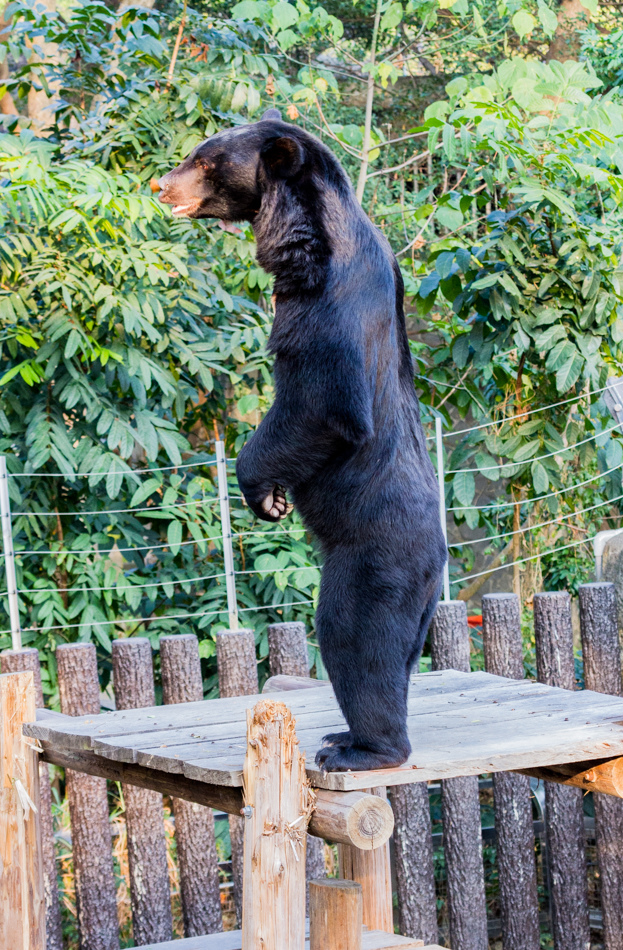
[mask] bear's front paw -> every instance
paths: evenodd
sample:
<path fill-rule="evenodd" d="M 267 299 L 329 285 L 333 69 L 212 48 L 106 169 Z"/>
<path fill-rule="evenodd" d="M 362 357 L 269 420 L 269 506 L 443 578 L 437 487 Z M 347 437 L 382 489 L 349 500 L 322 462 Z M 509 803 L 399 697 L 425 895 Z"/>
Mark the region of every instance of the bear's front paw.
<path fill-rule="evenodd" d="M 323 772 L 367 771 L 397 767 L 403 764 L 411 752 L 406 750 L 392 750 L 378 751 L 353 744 L 345 745 L 339 742 L 323 746 L 317 753 L 315 758 L 316 764 Z M 341 734 L 336 734 L 335 738 L 339 739 Z"/>
<path fill-rule="evenodd" d="M 276 485 L 272 492 L 269 493 L 262 502 L 261 506 L 264 513 L 270 520 L 279 521 L 286 517 L 291 510 L 293 506 L 289 505 L 287 501 L 284 489 Z"/>

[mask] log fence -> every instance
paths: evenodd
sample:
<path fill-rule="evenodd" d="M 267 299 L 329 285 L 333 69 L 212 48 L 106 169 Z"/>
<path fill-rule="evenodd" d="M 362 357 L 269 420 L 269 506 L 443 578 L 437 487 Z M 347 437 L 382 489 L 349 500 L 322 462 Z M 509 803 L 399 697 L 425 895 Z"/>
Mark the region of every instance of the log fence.
<path fill-rule="evenodd" d="M 539 909 L 536 890 L 535 841 L 529 775 L 545 782 L 548 882 L 552 931 L 557 950 L 586 950 L 590 943 L 582 794 L 593 790 L 598 867 L 602 898 L 602 938 L 604 950 L 623 950 L 623 761 L 617 759 L 529 768 L 493 774 L 500 924 L 504 950 L 536 950 L 539 944 Z M 372 815 L 370 800 L 379 801 L 377 823 L 386 821 L 384 799 L 361 792 L 320 791 L 310 831 L 339 842 L 342 881 L 321 882 L 325 864 L 307 862 L 306 876 L 288 844 L 287 868 L 292 880 L 307 878 L 312 947 L 332 950 L 326 927 L 342 934 L 334 947 L 361 950 L 360 919 L 378 934 L 394 930 L 389 846 L 365 851 L 358 814 Z M 47 757 L 66 766 L 81 945 L 85 950 L 117 950 L 119 939 L 106 782 L 96 761 L 88 772 L 88 751 Z M 223 809 L 243 835 L 253 835 L 252 822 L 242 816 L 241 789 L 209 785 L 175 775 L 174 809 L 186 937 L 217 934 L 223 927 L 212 809 Z M 124 793 L 134 937 L 137 946 L 151 947 L 172 939 L 171 909 L 163 821 L 163 795 L 172 795 L 171 782 L 156 791 L 137 763 L 115 763 Z M 448 945 L 455 950 L 486 950 L 493 931 L 487 926 L 478 776 L 442 780 L 443 844 L 449 913 Z M 395 922 L 404 937 L 430 945 L 440 940 L 433 858 L 438 835 L 433 840 L 429 798 L 434 789 L 421 782 L 394 786 L 389 790 L 395 816 L 393 855 L 398 908 Z M 615 696 L 623 695 L 614 590 L 611 584 L 586 584 L 579 591 L 585 688 Z M 559 592 L 535 595 L 534 612 L 538 681 L 572 691 L 576 688 L 569 595 Z M 53 855 L 48 764 L 39 764 L 41 795 L 34 834 L 40 836 L 41 867 L 31 872 L 40 882 L 23 909 L 32 933 L 28 950 L 37 950 L 37 922 L 45 911 L 48 950 L 61 950 L 60 919 Z M 523 677 L 519 605 L 515 595 L 496 594 L 483 597 L 483 641 L 486 671 L 516 681 Z M 284 623 L 270 626 L 267 704 L 288 699 L 287 690 L 322 684 L 309 680 L 305 630 L 302 624 Z M 61 710 L 69 716 L 96 715 L 101 711 L 96 650 L 88 643 L 59 646 L 57 656 Z M 155 705 L 152 647 L 146 638 L 113 641 L 113 675 L 117 710 L 133 710 Z M 160 639 L 160 666 L 165 704 L 191 703 L 203 697 L 197 638 L 180 634 Z M 221 695 L 235 697 L 259 692 L 254 634 L 246 629 L 218 633 L 217 654 Z M 470 641 L 464 602 L 442 602 L 431 627 L 432 669 L 470 670 Z M 42 704 L 37 653 L 29 648 L 5 652 L 0 659 L 1 673 L 33 673 L 37 706 Z M 321 838 L 308 835 L 297 841 L 302 853 L 311 844 L 322 854 Z M 271 816 L 272 801 L 258 798 L 256 815 Z M 248 928 L 261 912 L 261 903 L 247 910 Z M 293 761 L 282 779 L 287 785 L 298 766 Z M 268 712 L 257 724 L 262 730 L 272 722 Z M 239 852 L 241 878 L 250 875 Z M 290 935 L 294 946 L 303 938 L 299 932 Z M 345 804 L 341 819 L 336 810 L 337 801 Z M 0 687 L 0 711 L 6 700 Z"/>

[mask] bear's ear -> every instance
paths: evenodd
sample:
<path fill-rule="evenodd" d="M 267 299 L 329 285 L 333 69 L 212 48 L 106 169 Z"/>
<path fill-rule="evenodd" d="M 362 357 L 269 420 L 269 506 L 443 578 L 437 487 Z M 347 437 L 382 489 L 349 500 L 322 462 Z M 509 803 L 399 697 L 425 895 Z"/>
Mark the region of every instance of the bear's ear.
<path fill-rule="evenodd" d="M 305 156 L 301 145 L 295 138 L 284 136 L 268 141 L 262 150 L 261 154 L 265 164 L 274 177 L 284 178 L 292 177 L 299 172 L 304 162 Z"/>
<path fill-rule="evenodd" d="M 281 113 L 278 109 L 274 108 L 270 108 L 262 115 L 260 121 L 265 120 L 277 120 L 281 121 L 282 118 Z"/>

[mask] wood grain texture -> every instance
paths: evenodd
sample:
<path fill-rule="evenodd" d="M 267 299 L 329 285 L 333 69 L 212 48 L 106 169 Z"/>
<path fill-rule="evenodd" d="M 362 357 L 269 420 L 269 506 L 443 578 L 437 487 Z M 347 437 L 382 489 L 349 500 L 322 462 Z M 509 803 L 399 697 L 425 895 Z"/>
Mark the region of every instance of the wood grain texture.
<path fill-rule="evenodd" d="M 70 816 L 79 931 L 82 950 L 119 950 L 118 923 L 106 781 L 100 778 L 66 770 L 66 787 Z M 92 644 L 80 643 L 58 645 L 56 653 L 61 709 L 67 716 L 98 716 L 100 709 L 99 685 L 96 650 Z"/>
<path fill-rule="evenodd" d="M 416 783 L 411 785 L 394 786 L 390 792 L 395 821 L 394 838 L 394 859 L 398 898 L 399 932 L 407 937 L 420 938 L 426 943 L 438 940 L 438 932 L 432 834 L 428 787 L 426 783 Z"/>
<path fill-rule="evenodd" d="M 362 890 L 360 885 L 353 881 L 332 880 L 311 881 L 309 885 L 310 899 L 310 950 L 362 950 Z"/>
<path fill-rule="evenodd" d="M 442 809 L 443 835 L 448 897 L 450 943 L 454 950 L 487 950 L 488 942 L 478 782 L 477 777 L 462 776 L 442 782 Z M 439 603 L 431 628 L 431 649 L 433 670 L 451 667 L 464 672 L 469 671 L 470 642 L 465 602 Z"/>
<path fill-rule="evenodd" d="M 139 950 L 242 950 L 242 934 L 240 930 L 221 934 L 189 939 L 185 939 L 139 948 Z M 397 935 L 391 935 L 384 933 L 364 931 L 362 935 L 362 950 L 413 950 L 417 948 L 424 950 L 444 950 L 438 945 L 423 947 L 422 942 Z M 305 950 L 310 950 L 309 940 L 305 941 Z"/>
<path fill-rule="evenodd" d="M 363 925 L 371 930 L 377 930 L 393 934 L 394 928 L 390 852 L 389 842 L 373 851 L 365 851 L 346 845 L 340 845 L 339 851 L 340 877 L 361 884 L 363 897 Z M 385 788 L 373 788 L 370 792 L 386 802 L 387 793 Z"/>
<path fill-rule="evenodd" d="M 63 950 L 62 924 L 59 898 L 52 810 L 52 795 L 48 763 L 41 761 L 39 767 L 41 844 L 42 848 L 46 917 L 46 950 Z M 44 708 L 44 701 L 41 680 L 39 652 L 34 648 L 26 648 L 19 651 L 8 650 L 0 654 L 0 673 L 7 673 L 31 671 L 34 676 L 35 699 L 37 708 Z"/>
<path fill-rule="evenodd" d="M 137 945 L 169 940 L 173 937 L 170 891 L 164 823 L 162 795 L 156 791 L 127 784 L 122 787 L 124 797 L 130 879 L 130 893 L 134 940 Z M 114 691 L 117 710 L 155 706 L 155 692 L 151 642 L 146 638 L 135 638 L 113 640 L 112 653 Z"/>
<path fill-rule="evenodd" d="M 552 914 L 552 928 L 555 950 L 586 950 L 590 943 L 584 826 L 581 790 L 546 781 L 546 833 Z M 566 591 L 534 594 L 534 619 L 538 677 L 541 682 L 572 691 L 576 688 L 570 598 Z"/>
<path fill-rule="evenodd" d="M 309 678 L 309 665 L 306 629 L 304 624 L 299 622 L 282 622 L 268 626 L 269 668 L 271 679 L 264 687 L 263 694 L 275 690 L 275 677 L 280 677 L 279 682 L 283 691 L 286 677 L 291 678 L 290 683 L 305 682 L 317 687 L 318 681 Z M 322 878 L 326 875 L 324 848 L 324 842 L 310 835 L 307 842 L 306 857 L 306 875 L 307 883 L 306 901 L 309 912 L 309 881 Z"/>
<path fill-rule="evenodd" d="M 506 950 L 539 950 L 540 943 L 534 833 L 529 779 L 523 776 L 502 772 L 493 775 L 496 840 L 503 945 Z M 485 665 L 488 672 L 509 678 L 520 679 L 524 676 L 521 622 L 519 598 L 514 594 L 489 594 L 482 597 L 483 637 Z"/>
<path fill-rule="evenodd" d="M 579 586 L 579 598 L 585 684 L 589 689 L 614 695 L 622 695 L 620 648 L 617 625 L 616 589 L 611 583 L 596 583 Z M 594 797 L 595 831 L 600 879 L 604 950 L 623 950 L 623 802 L 595 793 Z M 586 774 L 589 778 L 606 771 L 619 795 L 623 795 L 623 761 L 616 760 Z"/>
<path fill-rule="evenodd" d="M 180 873 L 180 886 L 185 935 L 189 937 L 222 932 L 222 920 L 213 811 L 199 804 L 176 797 L 173 801 L 177 850 Z M 203 686 L 197 636 L 192 635 L 161 636 L 160 649 L 163 701 L 165 705 L 194 704 L 203 701 Z M 188 709 L 184 705 L 180 712 Z"/>
<path fill-rule="evenodd" d="M 36 707 L 35 699 L 34 674 L 30 671 L 0 675 L 0 946 L 14 950 L 45 950 L 45 906 L 41 836 L 38 814 L 39 806 L 39 773 L 37 755 L 32 746 L 22 735 L 22 723 L 34 720 Z"/>
<path fill-rule="evenodd" d="M 248 715 L 248 748 L 244 766 L 245 807 L 250 811 L 245 819 L 244 874 L 243 950 L 258 950 L 261 946 L 274 950 L 305 950 L 305 859 L 307 821 L 313 805 L 313 798 L 305 776 L 305 761 L 296 737 L 294 719 L 285 704 L 265 698 Z"/>
<path fill-rule="evenodd" d="M 235 631 L 225 630 L 217 632 L 216 639 L 219 691 L 221 698 L 230 698 L 248 695 L 258 695 L 259 685 L 254 632 L 250 629 L 240 629 Z M 239 813 L 229 817 L 234 904 L 238 926 L 242 927 L 243 883 L 244 820 Z M 246 720 L 241 735 L 241 749 L 246 747 Z"/>

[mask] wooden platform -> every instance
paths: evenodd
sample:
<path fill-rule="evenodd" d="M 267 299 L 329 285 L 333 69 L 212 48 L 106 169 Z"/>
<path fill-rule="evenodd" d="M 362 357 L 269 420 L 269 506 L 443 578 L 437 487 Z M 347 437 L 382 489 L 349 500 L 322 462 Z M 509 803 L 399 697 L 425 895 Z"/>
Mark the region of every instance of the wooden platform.
<path fill-rule="evenodd" d="M 328 686 L 291 691 L 282 697 L 296 718 L 296 733 L 307 756 L 308 774 L 314 787 L 338 790 L 361 789 L 493 772 L 525 769 L 623 756 L 623 698 L 586 691 L 571 692 L 524 680 L 515 681 L 480 672 L 470 673 L 448 671 L 414 675 L 409 698 L 409 730 L 414 751 L 408 763 L 400 768 L 372 772 L 323 774 L 314 768 L 314 757 L 324 734 L 346 728 L 332 690 Z M 261 696 L 235 698 L 106 713 L 95 717 L 70 718 L 39 711 L 37 723 L 24 727 L 25 734 L 39 739 L 45 748 L 68 754 L 88 750 L 97 757 L 105 774 L 106 763 L 135 763 L 150 770 L 219 786 L 240 787 L 246 747 L 246 710 L 253 708 Z"/>
<path fill-rule="evenodd" d="M 176 940 L 158 944 L 140 947 L 136 950 L 242 950 L 242 935 L 240 931 L 226 933 Z M 438 945 L 424 947 L 422 940 L 415 940 L 397 935 L 392 935 L 378 931 L 363 932 L 362 939 L 362 950 L 413 950 L 417 948 L 421 950 L 443 950 Z M 306 941 L 306 950 L 309 948 L 309 941 Z"/>

